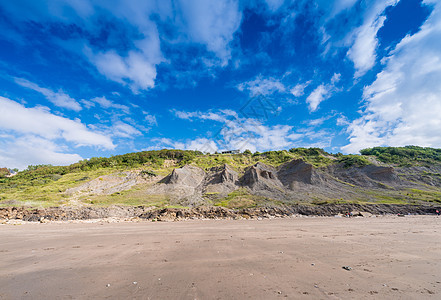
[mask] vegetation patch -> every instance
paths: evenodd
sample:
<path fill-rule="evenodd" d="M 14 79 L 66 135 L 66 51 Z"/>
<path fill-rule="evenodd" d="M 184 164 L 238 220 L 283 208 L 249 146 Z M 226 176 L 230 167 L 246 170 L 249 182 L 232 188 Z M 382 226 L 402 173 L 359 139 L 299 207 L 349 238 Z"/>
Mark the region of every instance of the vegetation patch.
<path fill-rule="evenodd" d="M 271 199 L 262 196 L 254 195 L 250 194 L 248 190 L 244 188 L 240 188 L 232 192 L 226 197 L 218 200 L 213 203 L 215 206 L 219 206 L 228 208 L 233 209 L 238 209 L 249 208 L 268 205 L 280 205 L 280 203 Z"/>
<path fill-rule="evenodd" d="M 148 194 L 144 191 L 148 188 L 146 187 L 135 187 L 134 189 L 114 193 L 110 195 L 103 195 L 83 196 L 81 199 L 84 204 L 92 204 L 98 206 L 122 205 L 131 206 L 141 206 L 139 205 L 147 206 L 166 207 L 170 204 L 170 200 L 167 195 L 157 194 Z"/>
<path fill-rule="evenodd" d="M 367 158 L 360 155 L 347 155 L 340 157 L 338 160 L 338 162 L 343 164 L 343 167 L 347 168 L 354 167 L 358 167 L 358 168 L 366 166 L 372 164 Z"/>
<path fill-rule="evenodd" d="M 439 164 L 441 163 L 441 149 L 430 148 L 426 147 L 412 146 L 407 146 L 403 147 L 375 147 L 361 150 L 360 153 L 363 155 L 368 155 L 376 157 L 380 161 L 385 163 L 389 163 L 396 164 L 402 166 L 423 165 L 427 165 L 429 166 L 434 163 Z"/>

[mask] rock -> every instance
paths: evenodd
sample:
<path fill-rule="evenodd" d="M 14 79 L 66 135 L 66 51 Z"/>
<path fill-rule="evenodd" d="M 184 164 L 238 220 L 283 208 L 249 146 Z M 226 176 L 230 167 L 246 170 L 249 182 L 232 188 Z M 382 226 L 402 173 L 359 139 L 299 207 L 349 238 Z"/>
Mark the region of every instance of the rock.
<path fill-rule="evenodd" d="M 164 180 L 165 183 L 170 184 L 176 184 L 189 186 L 194 187 L 198 186 L 204 179 L 206 174 L 201 168 L 188 165 L 183 166 L 185 167 L 174 169 L 170 175 Z"/>
<path fill-rule="evenodd" d="M 123 220 L 155 220 L 168 221 L 192 219 L 230 219 L 241 218 L 258 219 L 279 217 L 300 216 L 312 216 L 316 215 L 325 216 L 331 216 L 340 215 L 346 212 L 351 211 L 355 214 L 366 216 L 374 216 L 374 214 L 391 214 L 403 216 L 408 213 L 417 214 L 432 214 L 436 209 L 441 210 L 441 207 L 413 205 L 371 204 L 362 205 L 360 204 L 327 204 L 325 205 L 294 205 L 279 207 L 261 207 L 241 209 L 235 210 L 222 207 L 202 206 L 191 208 L 173 208 L 157 209 L 142 206 L 132 207 L 117 206 L 103 207 L 56 207 L 40 209 L 31 209 L 24 207 L 0 207 L 0 213 L 1 219 L 7 222 L 14 220 L 20 220 L 34 222 L 49 222 L 55 220 L 87 220 L 97 218 L 101 219 L 110 218 L 114 221 Z"/>
<path fill-rule="evenodd" d="M 286 186 L 291 189 L 295 189 L 298 183 L 309 184 L 313 184 L 314 178 L 316 174 L 312 165 L 307 163 L 300 159 L 296 159 L 288 162 L 284 164 L 280 167 L 278 172 L 278 176 L 281 182 Z"/>
<path fill-rule="evenodd" d="M 240 180 L 241 185 L 250 187 L 252 189 L 254 188 L 263 189 L 267 186 L 275 185 L 276 186 L 282 186 L 278 179 L 276 174 L 277 170 L 274 167 L 266 165 L 260 162 L 259 162 L 252 166 L 247 168 L 244 174 Z"/>

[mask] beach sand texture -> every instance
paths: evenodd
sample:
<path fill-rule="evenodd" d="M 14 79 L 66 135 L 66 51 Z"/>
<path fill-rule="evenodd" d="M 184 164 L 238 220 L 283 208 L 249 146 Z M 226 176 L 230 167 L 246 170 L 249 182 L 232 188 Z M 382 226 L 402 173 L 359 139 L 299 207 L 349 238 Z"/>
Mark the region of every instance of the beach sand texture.
<path fill-rule="evenodd" d="M 441 299 L 441 218 L 434 216 L 381 216 L 368 218 L 301 217 L 285 219 L 255 220 L 202 220 L 170 222 L 70 223 L 66 222 L 42 224 L 0 225 L 0 299 L 276 299 L 280 298 L 289 299 L 305 298 L 318 299 Z"/>

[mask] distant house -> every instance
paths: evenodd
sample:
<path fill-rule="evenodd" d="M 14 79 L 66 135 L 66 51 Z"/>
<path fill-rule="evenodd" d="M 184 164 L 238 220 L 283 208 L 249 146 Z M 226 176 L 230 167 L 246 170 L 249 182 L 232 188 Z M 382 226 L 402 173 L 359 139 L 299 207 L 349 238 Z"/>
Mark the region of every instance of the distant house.
<path fill-rule="evenodd" d="M 10 173 L 8 173 L 10 174 L 5 176 L 7 177 L 12 177 L 18 174 L 17 172 L 13 170 L 9 170 Z"/>
<path fill-rule="evenodd" d="M 240 150 L 229 150 L 225 151 L 220 152 L 223 154 L 240 154 Z"/>

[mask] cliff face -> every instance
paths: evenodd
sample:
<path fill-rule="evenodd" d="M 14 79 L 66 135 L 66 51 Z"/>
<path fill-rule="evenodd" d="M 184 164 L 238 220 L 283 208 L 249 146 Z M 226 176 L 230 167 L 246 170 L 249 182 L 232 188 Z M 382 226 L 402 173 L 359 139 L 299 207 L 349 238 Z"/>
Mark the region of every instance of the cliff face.
<path fill-rule="evenodd" d="M 437 202 L 437 195 L 441 195 L 439 186 L 434 185 L 428 186 L 426 177 L 399 174 L 394 167 L 371 165 L 360 167 L 345 167 L 341 165 L 336 165 L 320 168 L 316 168 L 312 165 L 300 159 L 296 159 L 275 167 L 259 162 L 246 168 L 242 173 L 237 172 L 234 168 L 226 164 L 220 167 L 212 168 L 206 172 L 196 167 L 186 166 L 173 170 L 171 174 L 148 190 L 147 193 L 159 192 L 169 195 L 174 203 L 184 205 L 190 205 L 196 203 L 209 205 L 226 198 L 231 199 L 239 190 L 241 199 L 265 199 L 270 203 L 289 204 L 301 202 L 346 201 L 391 202 L 404 202 L 415 203 L 420 200 L 427 201 L 427 199 L 417 199 L 416 191 L 423 191 L 433 202 Z M 398 170 L 403 174 L 403 169 Z"/>
<path fill-rule="evenodd" d="M 143 163 L 134 168 L 109 167 L 65 173 L 68 167 L 53 167 L 26 172 L 13 178 L 1 178 L 0 183 L 0 206 L 29 206 L 34 207 L 67 206 L 107 206 L 112 204 L 133 206 L 140 205 L 156 207 L 175 206 L 195 207 L 200 206 L 222 206 L 230 208 L 241 208 L 290 205 L 300 203 L 314 204 L 335 203 L 359 203 L 364 202 L 394 204 L 441 204 L 441 165 L 435 161 L 422 163 L 418 161 L 411 164 L 389 164 L 377 160 L 373 157 L 316 154 L 299 159 L 295 153 L 280 151 L 272 155 L 200 155 L 188 160 L 181 158 Z"/>

